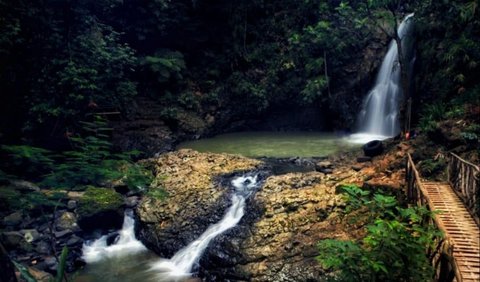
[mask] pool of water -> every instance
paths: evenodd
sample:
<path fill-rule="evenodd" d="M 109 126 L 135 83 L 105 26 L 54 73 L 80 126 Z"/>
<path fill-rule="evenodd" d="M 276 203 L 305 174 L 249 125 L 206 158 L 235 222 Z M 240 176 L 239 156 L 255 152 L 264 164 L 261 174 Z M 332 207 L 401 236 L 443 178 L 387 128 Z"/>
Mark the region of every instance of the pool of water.
<path fill-rule="evenodd" d="M 201 152 L 225 153 L 238 154 L 248 157 L 272 157 L 276 158 L 293 157 L 323 157 L 341 151 L 349 150 L 358 147 L 346 141 L 344 138 L 333 133 L 317 132 L 240 132 L 218 135 L 214 137 L 185 142 L 178 145 L 176 149 L 189 148 Z"/>

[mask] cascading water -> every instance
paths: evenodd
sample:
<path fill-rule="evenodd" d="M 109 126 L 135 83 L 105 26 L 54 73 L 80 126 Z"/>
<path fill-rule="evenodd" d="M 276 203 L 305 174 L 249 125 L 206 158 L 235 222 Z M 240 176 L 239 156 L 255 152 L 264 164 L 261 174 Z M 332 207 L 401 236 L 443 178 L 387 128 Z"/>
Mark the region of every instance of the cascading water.
<path fill-rule="evenodd" d="M 122 228 L 119 232 L 119 234 L 114 243 L 110 245 L 107 244 L 108 236 L 107 234 L 92 242 L 88 242 L 83 245 L 83 253 L 82 258 L 88 263 L 98 262 L 104 259 L 109 258 L 129 255 L 147 250 L 145 246 L 140 241 L 136 239 L 134 231 L 134 220 L 132 215 L 126 212 L 124 218 L 124 222 Z"/>
<path fill-rule="evenodd" d="M 398 50 L 396 42 L 392 40 L 382 63 L 374 86 L 370 91 L 364 101 L 363 106 L 358 118 L 358 124 L 359 132 L 350 136 L 350 141 L 356 143 L 366 143 L 372 140 L 383 140 L 395 136 L 400 132 L 399 117 L 399 105 L 402 99 L 402 93 L 400 83 L 401 72 L 398 60 Z M 409 63 L 412 59 L 413 47 L 412 40 L 410 40 L 413 29 L 413 13 L 406 16 L 398 28 L 398 34 L 401 40 L 403 54 Z"/>
<path fill-rule="evenodd" d="M 245 203 L 247 198 L 253 193 L 258 186 L 257 175 L 244 176 L 237 177 L 230 182 L 235 190 L 231 197 L 231 205 L 221 220 L 217 223 L 210 226 L 199 238 L 180 250 L 170 259 L 161 259 L 152 265 L 152 269 L 158 273 L 158 280 L 163 281 L 176 281 L 181 280 L 191 275 L 191 271 L 198 261 L 211 240 L 222 233 L 238 224 L 244 214 Z"/>

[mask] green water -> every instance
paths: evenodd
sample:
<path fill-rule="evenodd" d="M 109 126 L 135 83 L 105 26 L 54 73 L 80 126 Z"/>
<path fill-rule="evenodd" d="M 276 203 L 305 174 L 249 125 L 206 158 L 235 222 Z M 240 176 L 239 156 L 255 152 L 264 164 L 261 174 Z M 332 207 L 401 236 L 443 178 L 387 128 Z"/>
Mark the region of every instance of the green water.
<path fill-rule="evenodd" d="M 341 138 L 332 133 L 318 132 L 240 132 L 236 133 L 223 134 L 213 137 L 192 141 L 188 141 L 180 144 L 176 149 L 189 148 L 201 152 L 225 153 L 238 154 L 248 157 L 274 157 L 278 158 L 289 157 L 323 157 L 339 151 L 343 151 L 351 149 L 354 145 L 347 143 Z"/>

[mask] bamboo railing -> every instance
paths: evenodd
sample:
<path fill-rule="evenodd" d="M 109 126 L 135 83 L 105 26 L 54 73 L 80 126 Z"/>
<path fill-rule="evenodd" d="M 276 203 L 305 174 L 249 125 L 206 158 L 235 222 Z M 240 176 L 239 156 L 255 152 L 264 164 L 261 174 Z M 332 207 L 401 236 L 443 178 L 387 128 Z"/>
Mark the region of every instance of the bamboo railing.
<path fill-rule="evenodd" d="M 467 209 L 474 219 L 478 226 L 480 226 L 480 168 L 477 166 L 461 158 L 457 155 L 451 152 L 449 155 L 448 170 L 448 180 L 454 191 L 464 203 Z"/>
<path fill-rule="evenodd" d="M 453 277 L 458 281 L 462 281 L 462 277 L 457 264 L 453 255 L 453 245 L 450 238 L 445 233 L 444 238 L 436 242 L 436 248 L 432 250 L 427 250 L 427 256 L 429 257 L 431 264 L 435 270 L 435 281 L 453 281 Z M 426 206 L 431 212 L 434 205 L 427 196 L 428 194 L 421 181 L 420 175 L 412 159 L 410 154 L 407 154 L 406 169 L 406 173 L 407 195 L 409 202 L 418 205 Z M 446 230 L 446 229 L 442 222 L 438 220 L 436 216 L 433 216 L 433 220 L 429 220 L 426 224 L 432 224 L 441 230 Z"/>

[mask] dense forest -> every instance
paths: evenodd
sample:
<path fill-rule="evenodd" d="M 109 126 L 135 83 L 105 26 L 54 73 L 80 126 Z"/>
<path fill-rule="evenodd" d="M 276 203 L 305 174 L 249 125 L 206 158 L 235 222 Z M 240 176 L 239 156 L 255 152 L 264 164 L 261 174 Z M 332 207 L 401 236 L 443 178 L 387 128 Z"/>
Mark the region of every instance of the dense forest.
<path fill-rule="evenodd" d="M 428 107 L 444 107 L 455 113 L 454 103 L 475 102 L 479 91 L 476 82 L 479 67 L 478 26 L 478 1 L 313 1 L 195 1 L 1 1 L 1 63 L 0 82 L 2 86 L 1 137 L 4 143 L 18 143 L 23 139 L 38 145 L 46 145 L 53 139 L 61 139 L 77 130 L 86 113 L 97 111 L 120 111 L 125 117 L 136 97 L 145 96 L 157 100 L 162 106 L 162 117 L 174 127 L 187 111 L 203 120 L 207 114 L 229 121 L 263 114 L 276 108 L 319 107 L 335 120 L 324 125 L 326 129 L 352 129 L 356 113 L 351 113 L 360 103 L 372 81 L 376 64 L 364 60 L 379 61 L 397 20 L 414 10 L 417 24 L 417 50 L 415 94 L 415 111 L 418 115 L 429 116 L 423 110 Z"/>
<path fill-rule="evenodd" d="M 83 231 L 98 228 L 90 216 L 99 210 L 119 209 L 125 200 L 118 195 L 117 182 L 122 182 L 123 195 L 168 199 L 168 193 L 161 189 L 149 191 L 146 187 L 167 181 L 154 175 L 163 169 L 139 160 L 173 150 L 180 141 L 206 137 L 221 133 L 248 130 L 354 132 L 361 103 L 373 83 L 390 40 L 402 47 L 397 29 L 405 15 L 415 13 L 414 59 L 409 66 L 400 49 L 397 65 L 401 70 L 401 85 L 405 96 L 401 104 L 402 136 L 407 132 L 422 132 L 430 139 L 417 157 L 425 159 L 420 168 L 431 176 L 446 165 L 428 153 L 453 150 L 474 163 L 479 163 L 480 109 L 480 4 L 478 0 L 241 0 L 0 0 L 0 197 L 0 214 L 3 218 L 17 209 L 33 217 L 45 216 L 67 207 L 66 190 L 84 192 L 76 211 Z M 24 180 L 35 182 L 35 186 L 15 190 L 8 187 Z M 339 246 L 332 243 L 324 248 L 334 254 Z M 80 267 L 70 257 L 69 272 Z M 122 220 L 117 218 L 108 228 L 119 228 Z M 61 192 L 41 193 L 37 191 L 54 188 Z M 111 220 L 110 214 L 104 214 L 103 222 Z M 429 229 L 422 241 L 434 232 Z M 0 227 L 9 229 L 5 221 Z M 60 248 L 52 251 L 60 256 Z"/>

